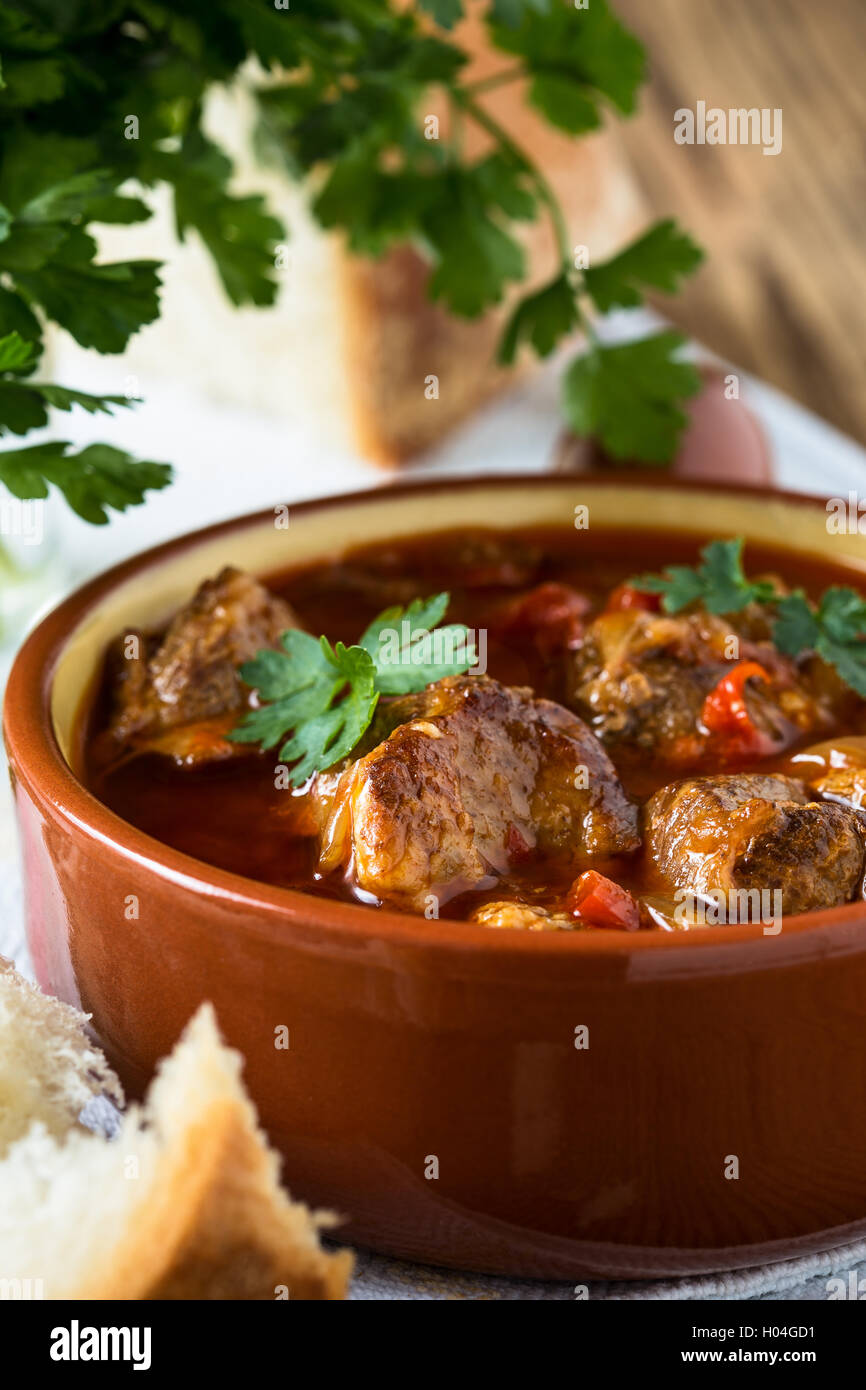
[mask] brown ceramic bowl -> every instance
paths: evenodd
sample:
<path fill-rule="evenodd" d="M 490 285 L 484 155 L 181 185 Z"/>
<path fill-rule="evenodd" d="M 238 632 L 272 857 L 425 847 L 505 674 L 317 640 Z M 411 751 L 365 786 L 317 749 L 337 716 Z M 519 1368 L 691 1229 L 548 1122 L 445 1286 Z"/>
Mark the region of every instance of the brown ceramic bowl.
<path fill-rule="evenodd" d="M 508 933 L 460 923 L 428 921 L 268 887 L 195 862 L 129 826 L 93 798 L 70 769 L 76 719 L 108 640 L 126 623 L 160 625 L 204 577 L 230 561 L 264 575 L 366 541 L 477 523 L 493 527 L 569 522 L 575 503 L 588 502 L 592 524 L 744 535 L 831 560 L 864 578 L 864 538 L 827 535 L 823 505 L 771 491 L 736 491 L 719 485 L 533 477 L 422 484 L 297 506 L 288 531 L 275 530 L 270 513 L 208 529 L 132 559 L 81 589 L 44 621 L 23 646 L 8 684 L 5 727 L 23 843 L 30 947 L 42 987 L 92 1012 L 107 1051 L 133 1094 L 141 1089 L 201 1000 L 213 1000 L 225 1035 L 246 1057 L 246 1079 L 296 1194 L 348 1214 L 345 1238 L 399 1255 L 463 1268 L 552 1277 L 665 1275 L 745 1266 L 842 1242 L 866 1232 L 866 906 L 858 904 L 788 920 L 778 937 L 749 924 L 684 933 Z M 290 1028 L 290 1051 L 273 1046 L 279 1024 Z M 589 1025 L 589 1050 L 574 1047 L 578 1026 Z M 124 911 L 133 893 L 140 903 L 137 921 Z"/>

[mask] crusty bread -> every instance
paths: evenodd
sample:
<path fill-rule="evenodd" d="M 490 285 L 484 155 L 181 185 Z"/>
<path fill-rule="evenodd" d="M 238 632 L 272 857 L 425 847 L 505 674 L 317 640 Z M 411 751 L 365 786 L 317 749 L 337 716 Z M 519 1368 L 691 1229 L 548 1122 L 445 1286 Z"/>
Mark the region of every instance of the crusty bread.
<path fill-rule="evenodd" d="M 116 1104 L 123 1103 L 120 1085 L 100 1051 L 92 1044 L 85 1030 L 86 1018 L 73 1009 L 42 994 L 13 969 L 11 963 L 0 957 L 0 1157 L 37 1122 L 47 1136 L 60 1140 L 76 1125 L 79 1114 L 92 1098 L 103 1093 Z"/>
<path fill-rule="evenodd" d="M 17 1140 L 27 1117 L 20 1113 L 9 1133 L 13 1140 L 0 1164 L 0 1280 L 38 1281 L 42 1296 L 51 1299 L 338 1299 L 344 1297 L 353 1262 L 350 1251 L 324 1252 L 318 1234 L 335 1220 L 291 1201 L 279 1185 L 279 1159 L 267 1144 L 239 1079 L 242 1058 L 222 1044 L 210 1005 L 200 1008 L 152 1084 L 144 1108 L 132 1107 L 111 1142 L 76 1125 L 73 1112 L 81 1082 L 70 1079 L 65 1086 L 67 1126 L 63 1135 L 60 1103 L 32 1102 L 31 1087 L 18 1087 L 12 1098 L 32 1105 L 33 1124 Z M 14 1026 L 21 1038 L 33 1022 L 32 1046 L 18 1049 L 21 1067 L 29 1068 L 41 1046 L 44 1059 L 34 1074 L 46 1077 L 45 1092 L 60 1084 L 46 1081 L 57 1043 L 69 1056 L 75 1012 L 38 996 L 40 1009 L 33 1012 L 32 991 L 16 982 L 29 1010 Z M 94 1078 L 115 1088 L 114 1079 L 94 1051 Z"/>

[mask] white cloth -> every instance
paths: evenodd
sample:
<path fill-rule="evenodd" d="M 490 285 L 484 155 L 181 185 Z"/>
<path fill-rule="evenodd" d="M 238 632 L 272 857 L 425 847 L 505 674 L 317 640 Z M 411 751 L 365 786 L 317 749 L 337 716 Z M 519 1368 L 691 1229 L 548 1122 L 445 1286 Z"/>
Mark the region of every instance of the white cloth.
<path fill-rule="evenodd" d="M 93 530 L 57 506 L 51 520 L 70 559 L 70 585 L 132 553 L 188 529 L 279 502 L 387 483 L 381 471 L 350 456 L 324 456 L 317 441 L 299 437 L 285 420 L 273 422 L 246 411 L 192 398 L 176 385 L 155 384 L 144 406 L 109 421 L 64 417 L 64 437 L 83 444 L 99 438 L 133 450 L 139 457 L 172 460 L 178 476 L 173 487 L 116 520 L 95 539 Z M 561 426 L 556 407 L 557 364 L 488 409 L 413 474 L 474 472 L 480 460 L 498 473 L 546 467 Z M 780 482 L 787 488 L 820 494 L 847 496 L 849 490 L 866 490 L 866 451 L 769 387 L 744 379 L 744 396 L 762 419 L 773 446 Z M 731 1274 L 656 1283 L 590 1283 L 590 1299 L 826 1299 L 828 1278 L 854 1270 L 866 1279 L 866 1242 L 792 1262 Z M 416 1266 L 361 1252 L 351 1297 L 364 1300 L 515 1299 L 574 1299 L 574 1285 L 486 1277 Z M 24 939 L 18 857 L 9 791 L 4 779 L 0 792 L 0 952 L 30 973 Z M 106 359 L 95 362 L 92 381 L 76 378 L 78 388 L 123 391 L 119 382 L 106 381 Z M 618 336 L 622 321 L 615 318 L 606 331 Z"/>

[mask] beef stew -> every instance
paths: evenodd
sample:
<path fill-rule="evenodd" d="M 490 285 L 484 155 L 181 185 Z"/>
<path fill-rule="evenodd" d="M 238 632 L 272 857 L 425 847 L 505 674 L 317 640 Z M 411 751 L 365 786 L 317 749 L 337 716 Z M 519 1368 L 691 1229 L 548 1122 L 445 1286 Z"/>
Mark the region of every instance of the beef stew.
<path fill-rule="evenodd" d="M 861 895 L 866 858 L 866 704 L 814 653 L 795 659 L 778 648 L 760 602 L 731 614 L 663 611 L 657 596 L 629 582 L 640 571 L 692 563 L 704 539 L 562 528 L 504 533 L 471 529 L 361 549 L 260 583 L 231 569 L 210 578 L 163 634 L 123 633 L 107 657 L 103 680 L 82 720 L 80 744 L 85 780 L 97 797 L 138 828 L 199 860 L 271 884 L 414 913 L 475 921 L 494 928 L 538 930 L 680 928 L 732 919 L 718 895 L 734 896 L 751 921 L 762 915 L 751 894 L 770 893 L 789 914 L 840 903 Z M 278 757 L 229 738 L 242 712 L 259 702 L 237 669 L 258 651 L 277 650 L 281 633 L 292 629 L 350 644 L 381 610 L 442 590 L 449 592 L 448 623 L 465 623 L 476 635 L 483 660 L 467 673 L 449 675 L 419 692 L 380 699 L 370 727 L 349 755 L 293 787 Z M 781 551 L 751 546 L 748 569 L 817 596 L 840 576 L 821 562 L 795 565 Z"/>

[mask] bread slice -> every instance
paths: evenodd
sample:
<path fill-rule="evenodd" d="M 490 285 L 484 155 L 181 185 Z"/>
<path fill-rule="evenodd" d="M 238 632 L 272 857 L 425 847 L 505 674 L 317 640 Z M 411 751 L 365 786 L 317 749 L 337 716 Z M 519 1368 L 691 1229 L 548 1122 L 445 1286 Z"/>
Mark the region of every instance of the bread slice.
<path fill-rule="evenodd" d="M 92 1043 L 85 1032 L 86 1018 L 77 1011 L 41 993 L 14 970 L 11 963 L 0 957 L 0 1157 L 37 1122 L 48 1137 L 61 1139 L 78 1124 L 78 1116 L 91 1099 L 102 1094 L 119 1106 L 123 1099 L 120 1084 L 101 1052 Z"/>
<path fill-rule="evenodd" d="M 243 1059 L 221 1043 L 212 1007 L 203 1004 L 153 1082 L 143 1108 L 131 1107 L 112 1142 L 81 1128 L 71 1116 L 63 1136 L 59 1105 L 38 1101 L 28 1132 L 10 1144 L 0 1164 L 0 1276 L 6 1281 L 31 1281 L 47 1299 L 338 1299 L 345 1296 L 353 1261 L 350 1251 L 324 1252 L 318 1235 L 336 1219 L 291 1201 L 279 1184 L 279 1158 L 268 1146 L 239 1078 Z M 56 1042 L 68 1050 L 72 1010 L 42 999 L 29 1050 L 19 1049 L 22 1067 L 33 1063 L 41 1047 L 43 1059 L 35 1074 L 47 1077 Z M 29 1015 L 14 1025 L 20 1038 L 26 1034 Z M 77 1087 L 69 1083 L 69 1117 Z M 30 1101 L 29 1085 L 16 1093 Z M 14 1128 L 21 1131 L 26 1117 L 19 1115 Z"/>
<path fill-rule="evenodd" d="M 496 355 L 501 333 L 516 300 L 558 274 L 559 259 L 549 220 L 542 211 L 534 222 L 512 225 L 511 232 L 522 243 L 527 267 L 526 282 L 511 287 L 501 304 L 473 320 L 456 317 L 428 298 L 430 267 L 412 246 L 397 247 L 376 260 L 343 254 L 339 262 L 346 383 L 358 444 L 365 455 L 383 464 L 400 464 L 432 446 L 479 407 L 539 363 L 530 351 L 523 353 L 516 369 L 497 366 Z M 479 102 L 543 173 L 561 206 L 572 248 L 586 246 L 591 265 L 609 256 L 640 231 L 646 208 L 615 132 L 602 131 L 576 138 L 551 126 L 529 103 L 525 83 L 511 82 L 480 97 Z M 470 58 L 461 76 L 468 83 L 485 82 L 511 65 L 506 55 L 490 46 L 484 20 L 490 6 L 474 0 L 449 36 Z M 476 161 L 492 151 L 491 139 L 475 122 L 467 121 L 462 135 L 464 158 Z M 434 89 L 423 109 L 438 118 L 443 135 L 449 127 L 448 102 Z M 429 400 L 424 388 L 430 376 L 436 376 L 438 395 Z"/>

